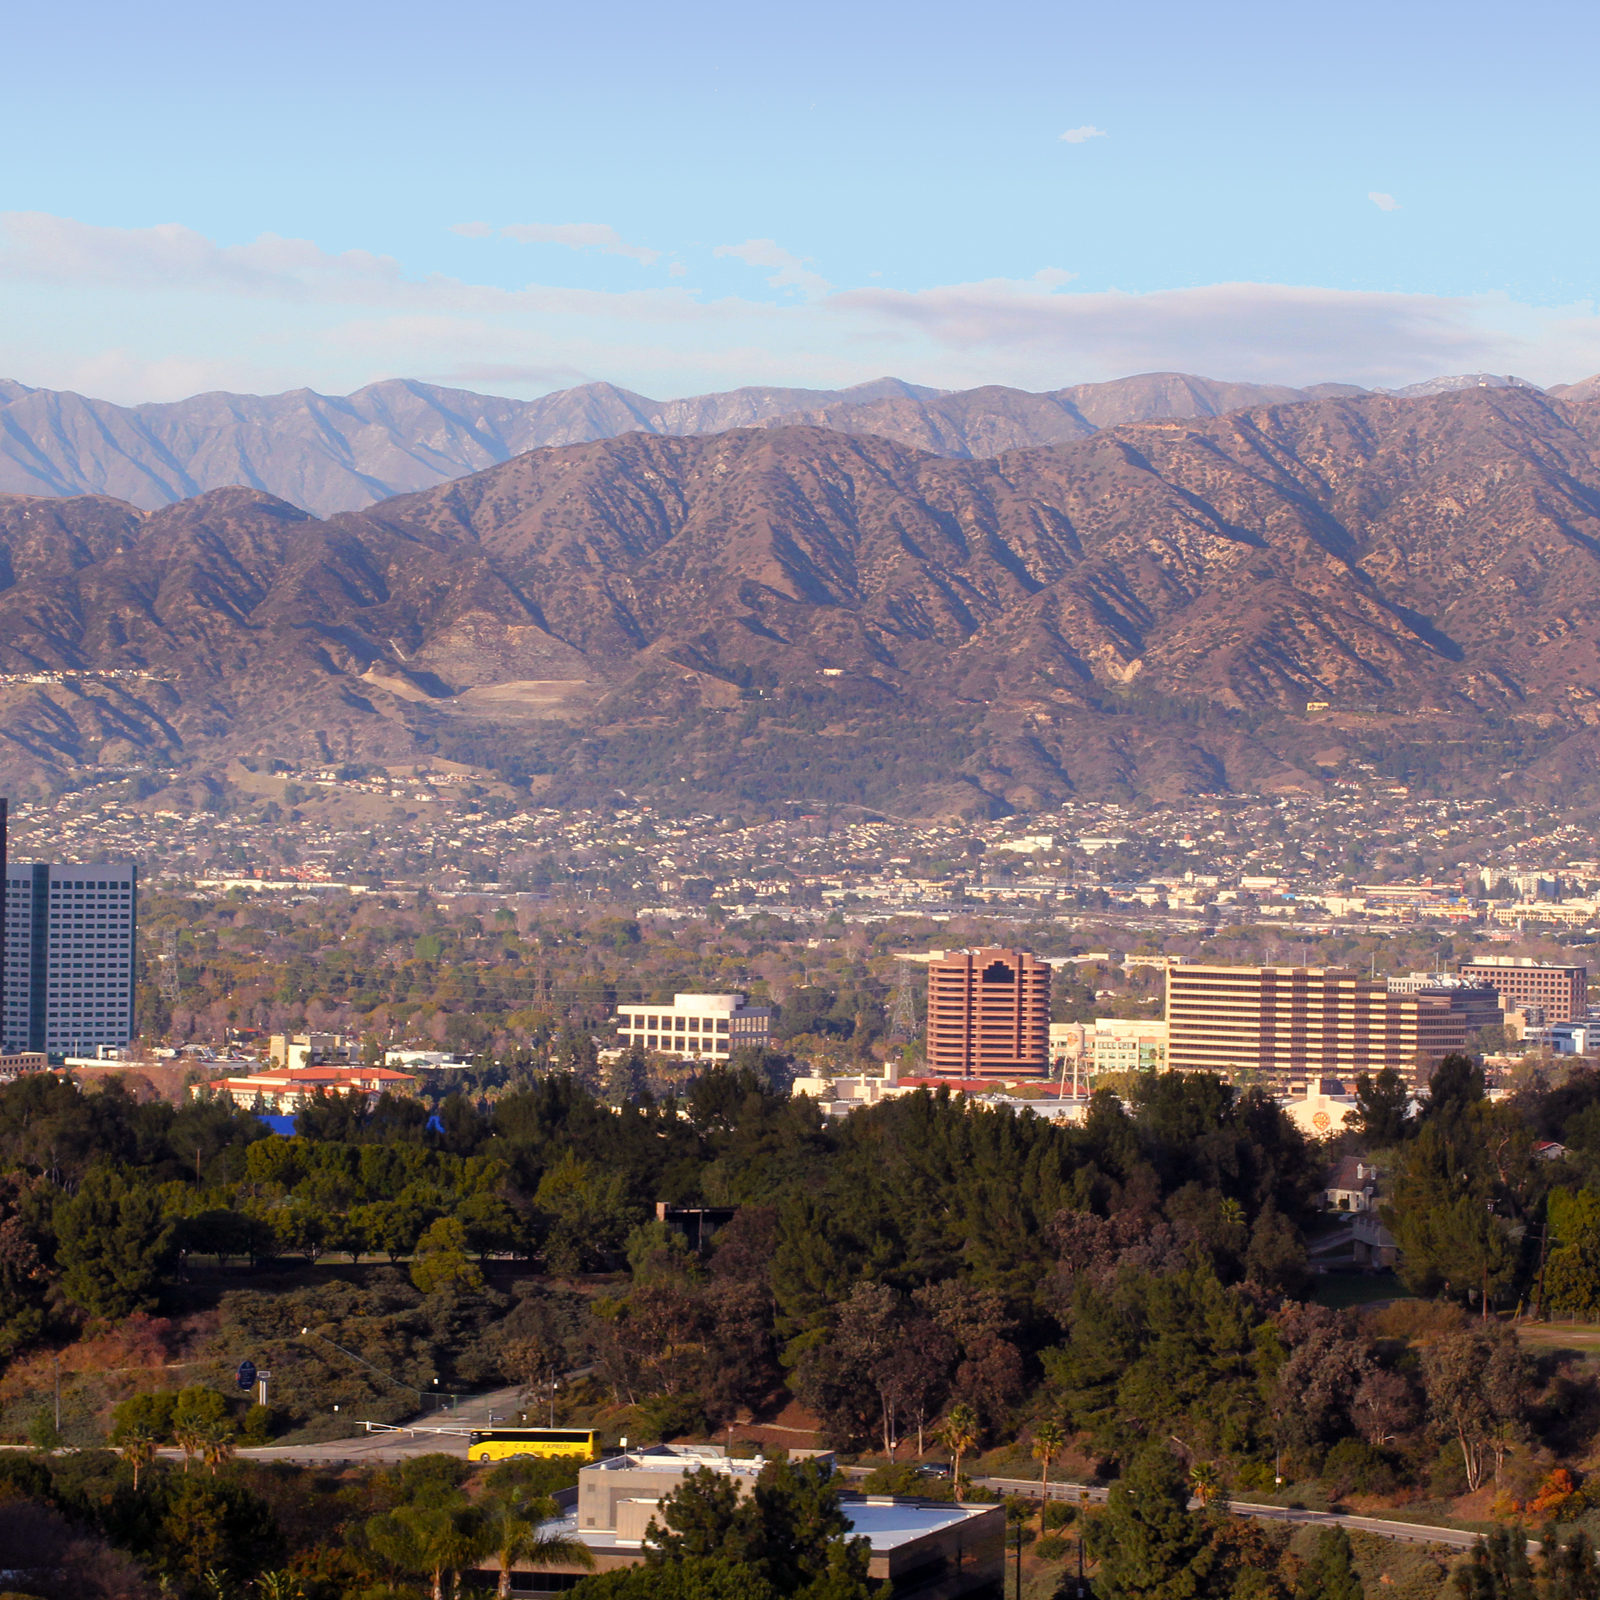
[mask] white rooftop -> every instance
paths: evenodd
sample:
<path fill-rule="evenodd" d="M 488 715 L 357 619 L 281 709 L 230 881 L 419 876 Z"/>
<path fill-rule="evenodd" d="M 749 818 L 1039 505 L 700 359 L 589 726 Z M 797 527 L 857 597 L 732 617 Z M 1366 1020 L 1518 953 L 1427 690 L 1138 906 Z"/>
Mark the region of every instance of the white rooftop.
<path fill-rule="evenodd" d="M 864 1502 L 844 1501 L 841 1509 L 850 1522 L 853 1533 L 867 1537 L 874 1552 L 891 1550 L 911 1540 L 970 1519 L 990 1508 L 950 1504 L 870 1498 Z"/>

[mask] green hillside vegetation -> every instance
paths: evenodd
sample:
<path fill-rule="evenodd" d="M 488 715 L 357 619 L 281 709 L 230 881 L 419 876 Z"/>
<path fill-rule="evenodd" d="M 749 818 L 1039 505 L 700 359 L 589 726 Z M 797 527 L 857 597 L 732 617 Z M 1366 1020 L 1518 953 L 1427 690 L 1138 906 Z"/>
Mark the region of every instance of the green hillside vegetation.
<path fill-rule="evenodd" d="M 1312 1148 L 1265 1093 L 1196 1074 L 1134 1079 L 1071 1128 L 920 1092 L 830 1124 L 749 1064 L 695 1070 L 675 1093 L 601 1094 L 572 1071 L 523 1072 L 490 1095 L 313 1106 L 290 1139 L 226 1102 L 170 1106 L 36 1076 L 0 1088 L 0 1426 L 14 1441 L 85 1448 L 47 1471 L 108 1473 L 91 1518 L 102 1537 L 158 1575 L 169 1570 L 104 1507 L 215 1493 L 242 1496 L 214 1514 L 259 1526 L 256 1566 L 333 1557 L 286 1530 L 259 1470 L 229 1459 L 240 1444 L 348 1433 L 350 1418 L 397 1419 L 449 1393 L 519 1384 L 528 1406 L 634 1437 L 736 1435 L 798 1401 L 828 1445 L 897 1467 L 931 1454 L 1035 1476 L 1047 1438 L 1055 1477 L 1128 1473 L 1153 1440 L 1166 1455 L 1148 1468 L 1218 1492 L 1398 1510 L 1406 1516 L 1600 1523 L 1585 1473 L 1600 1432 L 1600 1382 L 1589 1360 L 1518 1337 L 1513 1310 L 1592 1316 L 1591 1256 L 1600 1192 L 1600 1075 L 1589 1071 L 1491 1103 L 1471 1060 L 1452 1058 L 1418 1119 L 1400 1118 L 1384 1082 L 1364 1086 L 1366 1125 Z M 1314 1304 L 1305 1241 L 1326 1160 L 1382 1140 L 1385 1218 L 1403 1245 L 1408 1298 L 1357 1314 Z M 1281 1553 L 1259 1567 L 1206 1527 L 1153 1536 L 1152 1549 L 1219 1572 L 1192 1593 L 1239 1593 L 1241 1562 L 1287 1600 L 1299 1581 Z M 656 1205 L 726 1207 L 732 1218 L 698 1250 L 656 1214 Z M 268 1407 L 236 1388 L 232 1371 L 246 1357 L 274 1375 Z M 1104 1595 L 1150 1591 L 1112 1564 L 1102 1566 Z M 53 1487 L 40 1493 L 68 1522 L 91 1514 Z M 1566 1144 L 1561 1160 L 1535 1159 L 1536 1140 Z"/>

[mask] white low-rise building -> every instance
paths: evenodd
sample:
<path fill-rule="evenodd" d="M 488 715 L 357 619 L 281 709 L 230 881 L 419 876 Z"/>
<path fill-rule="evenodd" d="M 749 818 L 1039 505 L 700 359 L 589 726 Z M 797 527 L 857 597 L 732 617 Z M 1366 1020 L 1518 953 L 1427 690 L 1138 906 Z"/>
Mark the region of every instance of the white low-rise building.
<path fill-rule="evenodd" d="M 1356 1096 L 1346 1091 L 1343 1081 L 1332 1079 L 1313 1080 L 1308 1084 L 1304 1097 L 1280 1102 L 1285 1113 L 1301 1132 L 1311 1138 L 1327 1137 L 1344 1129 L 1348 1117 L 1353 1123 L 1358 1104 Z"/>
<path fill-rule="evenodd" d="M 718 1446 L 657 1446 L 613 1456 L 581 1468 L 576 1496 L 565 1516 L 541 1525 L 541 1533 L 580 1542 L 588 1551 L 587 1561 L 552 1559 L 538 1572 L 512 1576 L 511 1593 L 547 1594 L 566 1588 L 586 1571 L 609 1572 L 644 1562 L 652 1523 L 659 1523 L 662 1500 L 679 1488 L 689 1472 L 709 1471 L 727 1480 L 740 1498 L 751 1494 L 761 1480 L 766 1461 L 730 1459 Z M 895 1593 L 930 1600 L 954 1600 L 970 1594 L 998 1592 L 1005 1574 L 1005 1510 L 1000 1506 L 857 1495 L 846 1490 L 839 1505 L 851 1536 L 864 1538 L 869 1545 L 868 1580 Z M 790 1451 L 791 1460 L 819 1452 Z"/>
<path fill-rule="evenodd" d="M 1093 1022 L 1092 1051 L 1093 1072 L 1096 1076 L 1113 1072 L 1164 1071 L 1167 1064 L 1168 1026 L 1165 1020 L 1154 1018 L 1123 1019 L 1097 1018 Z"/>
<path fill-rule="evenodd" d="M 386 1050 L 384 1057 L 384 1066 L 404 1071 L 431 1070 L 456 1070 L 470 1068 L 471 1061 L 454 1053 L 408 1048 Z"/>
<path fill-rule="evenodd" d="M 855 1110 L 918 1091 L 922 1084 L 901 1082 L 897 1068 L 892 1062 L 886 1065 L 882 1073 L 840 1077 L 798 1076 L 791 1085 L 791 1094 L 806 1096 L 819 1102 L 825 1115 L 832 1117 L 844 1116 Z"/>
<path fill-rule="evenodd" d="M 678 993 L 670 1007 L 657 1002 L 618 1005 L 616 1023 L 622 1047 L 693 1060 L 728 1060 L 735 1050 L 749 1046 L 766 1049 L 771 1043 L 772 1011 L 766 1006 L 748 1006 L 745 994 Z"/>

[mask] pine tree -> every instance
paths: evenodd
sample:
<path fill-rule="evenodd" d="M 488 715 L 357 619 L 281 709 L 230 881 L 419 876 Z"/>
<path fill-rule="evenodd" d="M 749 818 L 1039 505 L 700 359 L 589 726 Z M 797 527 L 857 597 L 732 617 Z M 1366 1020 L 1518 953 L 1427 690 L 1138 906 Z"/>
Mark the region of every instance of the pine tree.
<path fill-rule="evenodd" d="M 1364 1587 L 1354 1567 L 1352 1549 L 1348 1535 L 1342 1526 L 1324 1529 L 1319 1535 L 1311 1559 L 1304 1571 L 1295 1600 L 1364 1600 Z"/>
<path fill-rule="evenodd" d="M 1111 1489 L 1106 1513 L 1090 1522 L 1086 1538 L 1087 1552 L 1100 1563 L 1095 1588 L 1100 1600 L 1192 1600 L 1206 1593 L 1216 1557 L 1209 1543 L 1204 1519 L 1189 1510 L 1189 1485 L 1183 1467 L 1163 1445 L 1148 1445 L 1135 1455 L 1123 1476 Z"/>
<path fill-rule="evenodd" d="M 1461 1600 L 1534 1600 L 1535 1590 L 1525 1531 L 1520 1526 L 1495 1530 L 1475 1546 L 1469 1562 L 1456 1569 L 1454 1581 Z"/>

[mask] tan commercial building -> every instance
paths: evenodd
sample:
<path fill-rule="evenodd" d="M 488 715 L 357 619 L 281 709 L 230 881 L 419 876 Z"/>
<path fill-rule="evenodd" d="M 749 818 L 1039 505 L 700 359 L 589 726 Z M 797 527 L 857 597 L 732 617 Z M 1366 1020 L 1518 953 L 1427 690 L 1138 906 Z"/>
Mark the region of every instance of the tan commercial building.
<path fill-rule="evenodd" d="M 1502 957 L 1481 957 L 1460 965 L 1460 974 L 1478 983 L 1491 985 L 1498 991 L 1506 1008 L 1524 1010 L 1531 1006 L 1540 1008 L 1546 1025 L 1586 1019 L 1588 1013 L 1586 965 L 1544 965 L 1525 959 Z"/>
<path fill-rule="evenodd" d="M 541 1533 L 572 1539 L 587 1547 L 592 1565 L 556 1560 L 539 1570 L 513 1571 L 510 1585 L 513 1595 L 546 1595 L 566 1590 L 588 1569 L 603 1573 L 639 1565 L 646 1557 L 646 1541 L 652 1522 L 659 1522 L 661 1501 L 680 1487 L 688 1473 L 703 1469 L 728 1479 L 741 1497 L 753 1492 L 765 1463 L 761 1460 L 731 1460 L 718 1446 L 656 1446 L 611 1457 L 581 1468 L 575 1502 L 562 1518 L 540 1525 Z M 968 1595 L 997 1593 L 1004 1575 L 1005 1516 L 1004 1507 L 845 1494 L 840 1505 L 852 1535 L 869 1541 L 868 1579 L 875 1586 L 887 1584 L 896 1600 L 955 1600 Z"/>
<path fill-rule="evenodd" d="M 622 1047 L 702 1061 L 727 1061 L 734 1051 L 746 1045 L 765 1049 L 770 1045 L 772 1012 L 767 1006 L 747 1006 L 745 994 L 678 993 L 670 1007 L 659 1003 L 619 1004 L 616 1021 Z"/>
<path fill-rule="evenodd" d="M 359 1043 L 354 1039 L 339 1034 L 310 1032 L 300 1034 L 276 1033 L 269 1035 L 268 1058 L 272 1067 L 297 1070 L 314 1067 L 349 1065 L 359 1062 Z"/>
<path fill-rule="evenodd" d="M 1307 1085 L 1325 1079 L 1345 1079 L 1391 1068 L 1420 1083 L 1444 1055 L 1467 1048 L 1467 1017 L 1446 994 L 1394 994 L 1385 983 L 1339 968 L 1184 965 L 1170 970 L 1167 989 L 1168 1065 L 1171 1070 L 1213 1072 L 1231 1077 L 1254 1076 L 1277 1088 L 1303 1094 Z"/>
<path fill-rule="evenodd" d="M 1050 966 L 1027 952 L 991 947 L 950 953 L 929 964 L 926 1045 L 927 1069 L 934 1075 L 968 1078 L 1044 1075 L 1049 1071 Z"/>
<path fill-rule="evenodd" d="M 1167 1069 L 1168 1027 L 1166 1022 L 1151 1018 L 1127 1019 L 1095 1018 L 1093 1025 L 1092 1048 L 1093 1073 L 1097 1076 L 1114 1073 L 1154 1072 Z"/>

